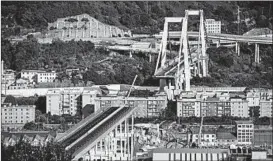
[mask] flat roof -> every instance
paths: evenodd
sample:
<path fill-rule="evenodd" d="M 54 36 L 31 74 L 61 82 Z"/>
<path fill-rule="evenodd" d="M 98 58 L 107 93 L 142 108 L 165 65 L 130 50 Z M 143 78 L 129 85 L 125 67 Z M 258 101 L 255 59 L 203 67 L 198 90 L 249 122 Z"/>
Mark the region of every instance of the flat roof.
<path fill-rule="evenodd" d="M 237 125 L 238 124 L 253 124 L 253 121 L 249 120 L 241 120 L 239 121 L 235 121 Z"/>
<path fill-rule="evenodd" d="M 229 150 L 227 149 L 206 149 L 190 148 L 186 148 L 176 149 L 160 148 L 156 148 L 158 149 L 154 149 L 153 152 L 154 153 L 229 153 Z"/>

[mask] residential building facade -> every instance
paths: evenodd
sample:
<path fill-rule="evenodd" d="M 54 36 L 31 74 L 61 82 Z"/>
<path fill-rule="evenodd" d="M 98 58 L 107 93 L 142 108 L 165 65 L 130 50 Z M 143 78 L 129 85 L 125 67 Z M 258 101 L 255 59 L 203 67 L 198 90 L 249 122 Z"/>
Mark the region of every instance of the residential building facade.
<path fill-rule="evenodd" d="M 205 22 L 206 32 L 209 33 L 221 33 L 221 21 L 216 21 L 213 19 L 206 19 Z"/>
<path fill-rule="evenodd" d="M 231 116 L 236 117 L 245 117 L 245 118 L 249 117 L 248 113 L 249 114 L 248 102 L 245 100 L 239 97 L 235 97 L 237 98 L 230 98 L 231 114 Z"/>
<path fill-rule="evenodd" d="M 136 110 L 135 111 L 135 116 L 138 117 L 142 118 L 151 117 L 157 117 L 160 115 L 161 111 L 167 107 L 167 100 L 166 96 L 156 96 L 152 97 L 130 97 L 128 98 L 126 103 L 127 103 L 129 107 L 134 107 L 138 109 Z M 125 97 L 123 96 L 119 96 L 115 97 L 97 97 L 95 100 L 95 111 L 99 110 L 97 109 L 102 109 L 110 107 L 117 106 L 125 104 Z"/>
<path fill-rule="evenodd" d="M 34 76 L 38 74 L 40 72 L 45 72 L 41 70 L 22 70 L 21 73 L 21 78 L 23 78 L 27 79 L 31 82 L 34 82 L 35 81 Z"/>
<path fill-rule="evenodd" d="M 2 124 L 24 124 L 30 122 L 35 121 L 35 110 L 36 106 L 34 105 L 19 105 L 3 104 L 1 110 L 2 120 Z"/>
<path fill-rule="evenodd" d="M 18 79 L 12 84 L 7 88 L 12 90 L 16 89 L 28 89 L 29 88 L 28 84 L 29 86 L 29 80 L 28 79 L 24 79 L 20 78 L 21 79 Z"/>
<path fill-rule="evenodd" d="M 62 114 L 61 110 L 62 112 L 61 91 L 60 89 L 49 89 L 47 93 L 46 94 L 46 113 L 51 113 L 51 115 L 60 115 Z"/>
<path fill-rule="evenodd" d="M 3 91 L 7 90 L 9 86 L 15 82 L 15 71 L 14 71 L 10 69 L 6 69 L 5 71 L 4 66 L 4 61 L 1 61 L 1 87 L 2 91 Z"/>
<path fill-rule="evenodd" d="M 231 114 L 230 102 L 228 101 L 220 101 L 219 98 L 215 97 L 208 97 L 206 100 L 201 102 L 201 115 L 204 116 L 219 116 L 217 117 L 226 116 L 230 116 Z"/>
<path fill-rule="evenodd" d="M 247 98 L 248 104 L 249 107 L 254 106 L 259 106 L 260 96 L 259 92 L 257 92 L 253 91 L 254 92 L 250 91 L 252 92 L 248 92 L 247 95 L 246 100 Z"/>
<path fill-rule="evenodd" d="M 43 83 L 52 82 L 54 81 L 56 77 L 56 72 L 54 71 L 48 72 L 42 71 L 44 72 L 38 72 L 37 75 L 37 83 Z"/>
<path fill-rule="evenodd" d="M 200 117 L 200 112 L 201 102 L 199 101 L 194 97 L 190 98 L 184 98 L 177 100 L 177 116 L 180 117 L 189 117 L 193 116 Z"/>
<path fill-rule="evenodd" d="M 236 127 L 237 137 L 237 141 L 239 145 L 251 145 L 253 143 L 254 129 L 254 125 L 252 121 L 236 121 Z"/>
<path fill-rule="evenodd" d="M 273 111 L 272 110 L 273 107 L 272 102 L 272 97 L 271 99 L 261 100 L 260 101 L 260 117 L 270 117 L 272 118 Z"/>

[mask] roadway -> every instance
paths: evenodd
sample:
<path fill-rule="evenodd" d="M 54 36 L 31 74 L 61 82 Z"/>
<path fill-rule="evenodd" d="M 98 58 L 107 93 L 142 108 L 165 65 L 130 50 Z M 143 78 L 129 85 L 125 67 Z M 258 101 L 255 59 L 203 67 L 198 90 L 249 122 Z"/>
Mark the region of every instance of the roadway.
<path fill-rule="evenodd" d="M 228 41 L 241 42 L 253 43 L 262 44 L 273 44 L 272 41 L 272 37 L 265 37 L 245 36 L 241 35 L 225 34 L 215 34 L 209 33 L 211 34 L 207 34 L 207 38 L 210 39 L 224 40 Z M 169 37 L 172 38 L 180 38 L 181 36 L 181 32 L 179 31 L 171 31 L 173 32 L 169 32 Z M 198 37 L 199 32 L 188 32 L 188 36 L 191 37 Z M 160 34 L 156 35 L 153 35 L 157 38 L 161 38 L 163 34 L 161 31 Z"/>

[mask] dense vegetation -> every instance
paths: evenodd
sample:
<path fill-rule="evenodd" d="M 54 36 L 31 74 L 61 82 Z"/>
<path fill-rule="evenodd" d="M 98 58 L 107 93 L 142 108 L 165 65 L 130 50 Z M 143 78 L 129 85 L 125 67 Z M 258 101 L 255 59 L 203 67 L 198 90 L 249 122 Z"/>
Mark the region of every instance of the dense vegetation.
<path fill-rule="evenodd" d="M 44 147 L 40 146 L 33 146 L 29 143 L 24 142 L 21 140 L 13 146 L 4 146 L 3 142 L 1 142 L 1 160 L 10 161 L 16 161 L 20 160 L 29 161 L 53 161 L 57 160 L 62 161 L 69 161 L 72 159 L 71 154 L 67 153 L 65 150 L 65 148 L 60 145 L 56 143 L 50 142 L 45 146 Z"/>
<path fill-rule="evenodd" d="M 272 73 L 272 46 L 266 45 L 261 45 L 260 50 L 261 64 L 254 63 L 254 45 L 242 44 L 241 49 L 241 54 L 239 57 L 234 51 L 234 49 L 222 47 L 216 49 L 214 48 L 208 48 L 207 52 L 209 56 L 209 73 L 211 77 L 203 78 L 196 77 L 192 79 L 191 83 L 197 85 L 218 86 L 238 86 L 257 87 L 272 88 L 272 83 L 273 78 Z"/>
<path fill-rule="evenodd" d="M 12 35 L 21 35 L 31 31 L 41 31 L 47 27 L 47 23 L 56 21 L 57 18 L 87 13 L 101 21 L 110 24 L 131 29 L 134 33 L 153 33 L 162 30 L 165 16 L 184 16 L 184 9 L 203 9 L 206 18 L 214 18 L 222 21 L 223 25 L 222 32 L 238 34 L 236 20 L 237 4 L 241 7 L 241 20 L 251 19 L 251 23 L 245 23 L 242 20 L 240 34 L 254 27 L 268 27 L 272 29 L 272 2 L 161 2 L 122 2 L 3 2 L 1 7 L 2 11 L 2 26 L 1 57 L 5 62 L 6 67 L 19 71 L 22 69 L 37 69 L 42 68 L 55 70 L 59 72 L 57 80 L 62 81 L 67 78 L 64 72 L 66 68 L 79 68 L 84 69 L 82 82 L 86 82 L 91 81 L 96 84 L 123 83 L 130 84 L 137 73 L 139 75 L 136 84 L 147 85 L 157 85 L 159 81 L 152 79 L 154 64 L 148 63 L 147 59 L 141 56 L 132 58 L 122 55 L 113 56 L 107 51 L 102 48 L 98 49 L 94 49 L 94 44 L 90 42 L 75 41 L 65 42 L 56 40 L 51 44 L 39 44 L 36 39 L 29 36 L 28 39 L 13 45 L 9 41 L 4 39 Z M 260 47 L 261 62 L 260 66 L 254 63 L 254 46 L 244 44 L 241 48 L 241 57 L 236 56 L 232 49 L 224 48 L 215 49 L 211 48 L 207 51 L 210 57 L 209 64 L 209 73 L 211 77 L 203 78 L 196 77 L 192 80 L 192 84 L 198 85 L 219 86 L 227 86 L 272 87 L 272 50 L 272 46 L 265 45 Z M 80 79 L 72 77 L 72 83 L 75 85 Z M 190 29 L 195 26 L 195 21 L 189 21 L 190 25 Z"/>
<path fill-rule="evenodd" d="M 253 26 L 249 27 L 268 27 L 272 29 L 272 10 L 271 6 L 272 2 L 210 2 L 193 2 L 189 1 L 157 2 L 147 2 L 143 1 L 133 2 L 128 2 L 124 1 L 120 2 L 110 2 L 108 1 L 102 2 L 39 2 L 23 2 L 3 2 L 1 7 L 2 17 L 2 36 L 17 35 L 32 31 L 42 31 L 47 28 L 47 23 L 56 21 L 58 18 L 76 15 L 86 13 L 92 16 L 102 22 L 109 24 L 131 29 L 135 33 L 153 33 L 163 29 L 163 25 L 164 17 L 179 16 L 184 16 L 184 9 L 203 9 L 206 18 L 214 18 L 217 20 L 221 20 L 225 25 L 222 32 L 234 33 L 238 32 L 237 25 L 232 23 L 232 21 L 236 21 L 237 5 L 243 8 L 241 14 L 241 19 L 244 20 L 248 18 L 253 22 Z M 247 28 L 242 24 L 242 30 L 240 33 L 244 32 Z"/>

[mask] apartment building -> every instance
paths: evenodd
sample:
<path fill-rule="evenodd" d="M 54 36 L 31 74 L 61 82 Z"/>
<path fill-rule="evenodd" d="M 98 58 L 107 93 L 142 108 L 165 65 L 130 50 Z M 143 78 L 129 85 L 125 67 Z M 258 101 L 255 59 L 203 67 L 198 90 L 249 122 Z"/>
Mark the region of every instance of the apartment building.
<path fill-rule="evenodd" d="M 200 117 L 200 114 L 201 110 L 200 112 L 201 103 L 200 101 L 195 98 L 197 97 L 190 97 L 188 98 L 184 98 L 177 100 L 177 116 L 180 117 L 189 117 L 193 116 Z"/>
<path fill-rule="evenodd" d="M 101 92 L 100 88 L 96 88 L 90 87 L 92 88 L 85 88 L 83 89 L 82 98 L 82 107 L 84 107 L 88 104 L 93 105 L 95 105 L 95 99 L 97 96 L 98 95 L 103 93 Z"/>
<path fill-rule="evenodd" d="M 220 117 L 226 115 L 224 116 L 229 116 L 231 115 L 231 111 L 230 102 L 228 101 L 220 101 L 218 97 L 208 97 L 206 100 L 201 102 L 201 115 L 204 116 L 216 116 Z"/>
<path fill-rule="evenodd" d="M 252 121 L 236 121 L 236 127 L 237 137 L 237 141 L 239 145 L 251 145 L 253 141 L 254 131 L 254 125 Z"/>
<path fill-rule="evenodd" d="M 15 89 L 28 89 L 29 88 L 28 84 L 29 86 L 29 80 L 28 79 L 24 79 L 20 78 L 21 79 L 18 79 L 7 88 L 12 90 Z"/>
<path fill-rule="evenodd" d="M 60 115 L 62 114 L 61 110 L 62 111 L 61 92 L 63 92 L 59 89 L 49 89 L 47 93 L 46 94 L 46 113 L 51 113 L 51 115 Z"/>
<path fill-rule="evenodd" d="M 231 116 L 236 117 L 249 117 L 249 112 L 248 103 L 245 99 L 238 97 L 234 97 L 230 98 L 231 114 Z"/>
<path fill-rule="evenodd" d="M 135 116 L 138 117 L 142 118 L 151 117 L 157 117 L 160 115 L 161 111 L 167 107 L 167 99 L 165 95 L 164 96 L 160 96 L 140 97 L 129 97 L 127 100 L 127 102 L 125 102 L 125 97 L 123 96 L 111 96 L 113 97 L 107 96 L 97 97 L 95 100 L 95 111 L 113 106 L 117 106 L 122 105 L 126 103 L 130 107 L 136 107 L 137 109 L 135 112 Z"/>
<path fill-rule="evenodd" d="M 78 109 L 82 107 L 82 101 L 81 94 L 82 92 L 80 88 L 72 88 L 74 89 L 68 88 L 70 89 L 65 89 L 61 90 L 57 89 L 49 89 L 46 95 L 47 105 L 47 112 L 51 112 L 52 115 L 57 114 L 55 115 L 59 115 L 66 114 L 75 115 Z"/>
<path fill-rule="evenodd" d="M 15 71 L 14 71 L 10 69 L 6 69 L 5 71 L 4 66 L 4 61 L 1 61 L 1 87 L 2 91 L 6 90 L 13 82 L 14 84 L 15 78 Z"/>
<path fill-rule="evenodd" d="M 36 106 L 34 105 L 16 105 L 6 104 L 2 104 L 1 107 L 2 124 L 24 124 L 33 121 L 35 121 L 35 110 Z"/>
<path fill-rule="evenodd" d="M 215 19 L 206 19 L 205 22 L 206 32 L 209 33 L 221 33 L 221 21 L 215 21 Z"/>
<path fill-rule="evenodd" d="M 35 81 L 34 80 L 34 76 L 41 72 L 45 72 L 41 70 L 22 70 L 21 73 L 21 78 L 23 78 L 27 79 L 31 82 Z"/>
<path fill-rule="evenodd" d="M 260 100 L 260 117 L 272 117 L 273 115 L 272 116 L 273 112 L 272 109 L 273 107 L 272 102 L 272 98 L 268 99 Z"/>
<path fill-rule="evenodd" d="M 49 72 L 43 71 L 39 72 L 37 74 L 37 83 L 42 83 L 53 82 L 55 80 L 56 76 L 56 72 L 54 71 Z"/>
<path fill-rule="evenodd" d="M 259 106 L 260 98 L 260 93 L 257 91 L 250 91 L 252 92 L 248 92 L 246 98 L 247 102 L 248 100 L 248 105 L 249 107 L 254 106 Z"/>

